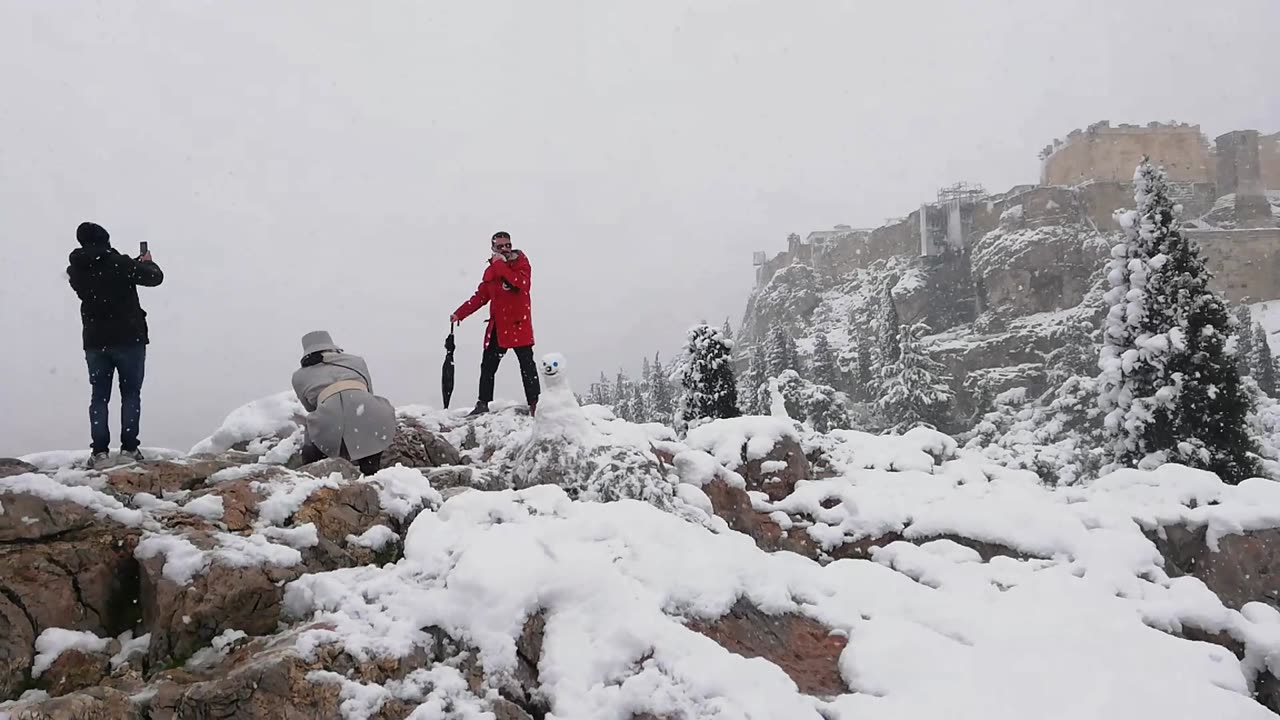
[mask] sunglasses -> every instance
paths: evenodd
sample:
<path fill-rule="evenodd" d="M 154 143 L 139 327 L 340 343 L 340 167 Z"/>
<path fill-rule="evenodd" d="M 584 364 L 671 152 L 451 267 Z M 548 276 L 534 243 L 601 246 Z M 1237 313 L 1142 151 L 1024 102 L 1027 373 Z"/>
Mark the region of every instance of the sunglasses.
<path fill-rule="evenodd" d="M 494 247 L 498 249 L 506 250 L 510 250 L 512 247 L 512 243 L 508 242 L 503 244 L 494 243 Z"/>

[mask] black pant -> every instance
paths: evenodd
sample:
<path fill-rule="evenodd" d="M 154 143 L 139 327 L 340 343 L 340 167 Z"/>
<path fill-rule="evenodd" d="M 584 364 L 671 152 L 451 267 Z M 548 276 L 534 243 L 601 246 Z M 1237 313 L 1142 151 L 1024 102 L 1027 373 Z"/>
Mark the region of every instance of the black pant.
<path fill-rule="evenodd" d="M 479 402 L 487 404 L 493 400 L 496 375 L 499 365 L 507 349 L 499 347 L 496 326 L 492 332 L 489 342 L 484 351 L 482 358 L 479 393 Z M 533 346 L 513 348 L 519 362 L 522 380 L 527 403 L 531 406 L 535 405 L 540 395 L 540 386 L 537 367 L 533 354 Z"/>
<path fill-rule="evenodd" d="M 382 453 L 378 453 L 355 462 L 364 476 L 371 476 L 379 472 Z M 308 443 L 302 448 L 301 457 L 304 466 L 325 459 L 326 455 L 314 444 Z M 340 456 L 344 459 L 350 459 L 344 443 L 340 449 Z"/>

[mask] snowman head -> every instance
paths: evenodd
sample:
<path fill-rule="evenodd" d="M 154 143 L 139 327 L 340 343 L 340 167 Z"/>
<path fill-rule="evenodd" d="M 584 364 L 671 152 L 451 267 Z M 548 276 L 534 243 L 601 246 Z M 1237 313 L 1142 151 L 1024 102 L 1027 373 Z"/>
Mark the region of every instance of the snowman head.
<path fill-rule="evenodd" d="M 555 378 L 563 373 L 566 369 L 566 362 L 564 357 L 558 353 L 550 353 L 543 356 L 542 360 L 541 369 L 542 374 L 548 379 Z"/>

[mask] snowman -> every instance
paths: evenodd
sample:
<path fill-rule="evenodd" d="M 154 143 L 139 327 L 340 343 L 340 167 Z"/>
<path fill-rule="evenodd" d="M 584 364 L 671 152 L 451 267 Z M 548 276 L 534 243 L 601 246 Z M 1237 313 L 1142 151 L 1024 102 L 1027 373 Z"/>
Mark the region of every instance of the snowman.
<path fill-rule="evenodd" d="M 574 497 L 585 484 L 593 467 L 590 458 L 597 444 L 597 435 L 585 413 L 579 405 L 569 383 L 565 358 L 560 353 L 549 353 L 542 358 L 539 369 L 542 380 L 542 391 L 529 440 L 516 456 L 513 472 L 517 489 L 540 484 L 556 484 L 566 488 Z"/>
<path fill-rule="evenodd" d="M 561 354 L 552 353 L 544 356 L 540 365 L 543 387 L 529 440 L 516 456 L 513 472 L 517 489 L 540 484 L 554 484 L 564 488 L 571 498 L 595 501 L 612 501 L 626 498 L 642 500 L 664 509 L 676 507 L 674 478 L 669 476 L 648 450 L 626 442 L 620 442 L 593 424 L 579 404 L 567 377 L 567 362 Z"/>
<path fill-rule="evenodd" d="M 593 444 L 592 424 L 578 403 L 567 376 L 567 363 L 563 355 L 556 353 L 549 353 L 542 358 L 540 368 L 542 379 L 542 389 L 534 422 L 532 438 L 536 440 L 558 438 L 580 446 L 589 446 Z"/>

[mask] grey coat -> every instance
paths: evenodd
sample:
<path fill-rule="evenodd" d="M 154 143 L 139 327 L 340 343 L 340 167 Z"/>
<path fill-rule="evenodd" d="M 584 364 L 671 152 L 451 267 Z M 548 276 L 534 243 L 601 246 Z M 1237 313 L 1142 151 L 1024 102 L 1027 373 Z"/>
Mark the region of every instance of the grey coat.
<path fill-rule="evenodd" d="M 373 388 L 366 362 L 358 356 L 339 352 L 325 352 L 321 363 L 297 370 L 292 377 L 293 388 L 309 414 L 306 423 L 306 439 L 329 457 L 339 457 L 344 443 L 350 459 L 357 460 L 382 452 L 391 445 L 396 428 L 395 410 L 389 401 L 372 393 Z M 361 381 L 369 390 L 352 389 L 342 390 L 319 403 L 321 393 L 337 381 Z"/>

